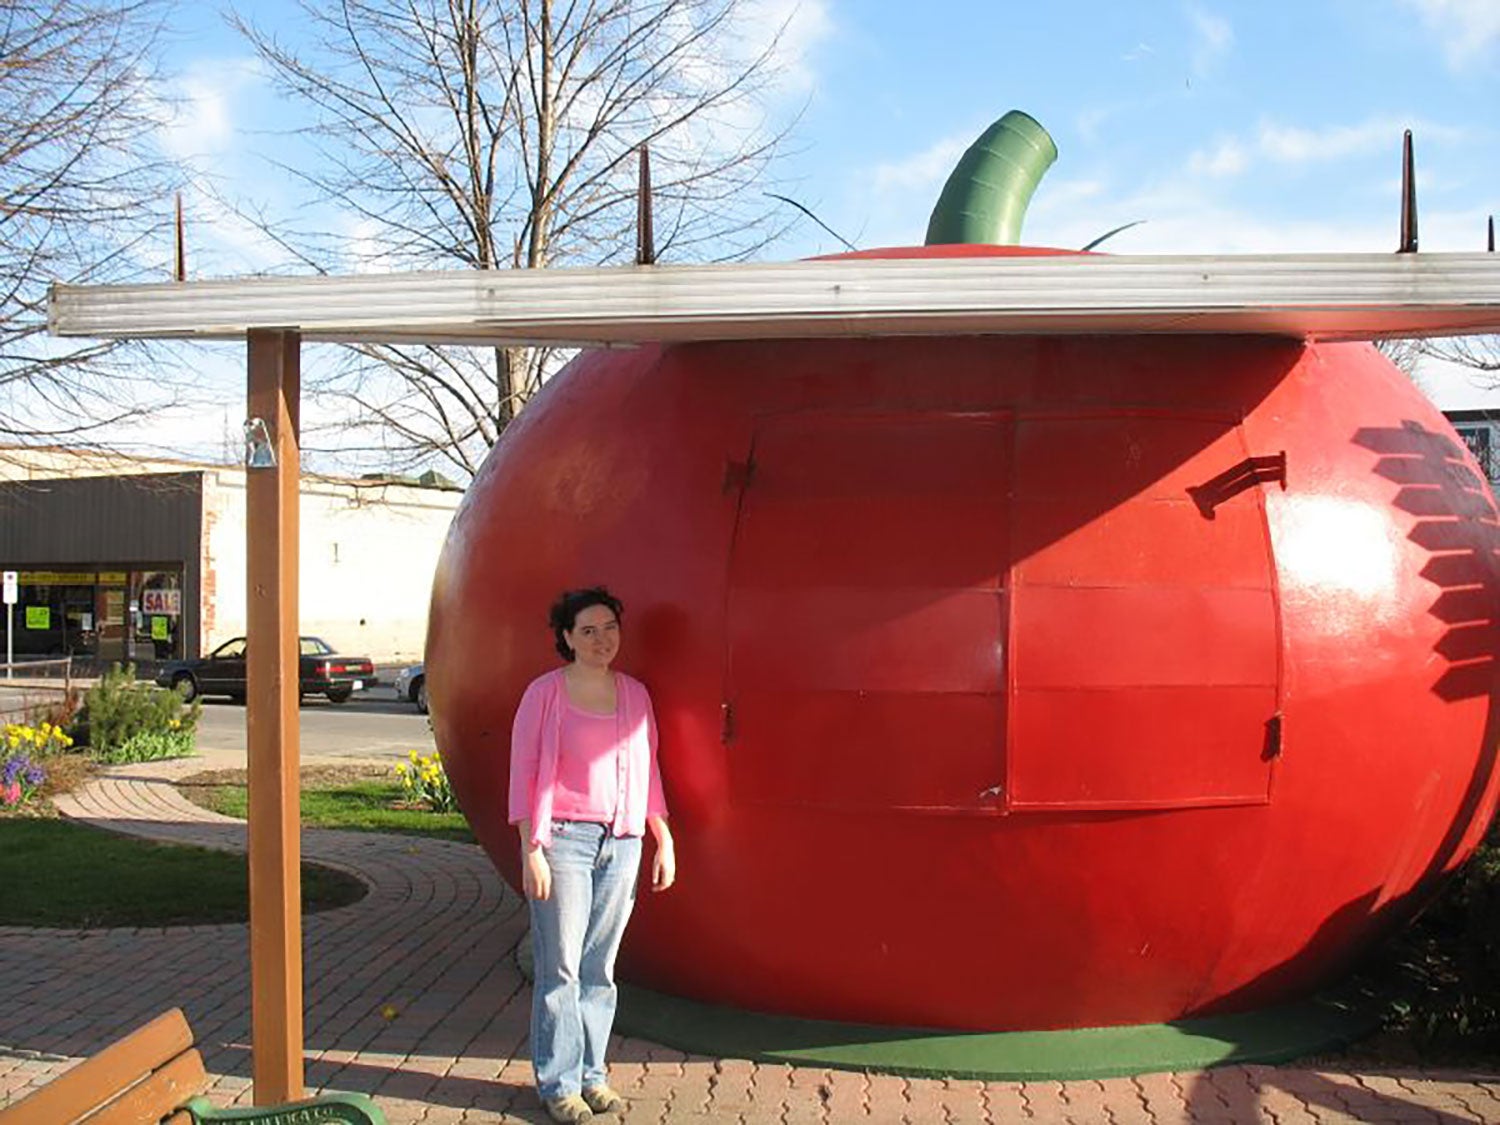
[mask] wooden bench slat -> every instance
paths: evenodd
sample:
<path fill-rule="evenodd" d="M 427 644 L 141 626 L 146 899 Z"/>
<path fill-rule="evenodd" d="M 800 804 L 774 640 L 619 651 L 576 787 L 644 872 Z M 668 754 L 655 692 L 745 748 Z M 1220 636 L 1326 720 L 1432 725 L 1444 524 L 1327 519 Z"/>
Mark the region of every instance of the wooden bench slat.
<path fill-rule="evenodd" d="M 207 1075 L 200 1053 L 195 1049 L 190 1049 L 172 1060 L 114 1100 L 101 1107 L 85 1119 L 83 1125 L 154 1125 L 207 1086 Z"/>
<path fill-rule="evenodd" d="M 182 1009 L 173 1009 L 150 1021 L 129 1035 L 75 1066 L 25 1098 L 0 1112 L 0 1125 L 59 1125 L 81 1118 L 120 1091 L 134 1085 L 160 1065 L 192 1047 L 193 1037 Z"/>
<path fill-rule="evenodd" d="M 326 1093 L 315 1098 L 270 1107 L 217 1109 L 202 1095 L 210 1079 L 181 1009 L 172 1009 L 104 1049 L 0 1113 L 0 1125 L 195 1125 L 199 1122 L 236 1125 L 307 1120 L 352 1125 L 385 1125 L 385 1118 L 376 1103 L 366 1095 L 351 1093 Z"/>

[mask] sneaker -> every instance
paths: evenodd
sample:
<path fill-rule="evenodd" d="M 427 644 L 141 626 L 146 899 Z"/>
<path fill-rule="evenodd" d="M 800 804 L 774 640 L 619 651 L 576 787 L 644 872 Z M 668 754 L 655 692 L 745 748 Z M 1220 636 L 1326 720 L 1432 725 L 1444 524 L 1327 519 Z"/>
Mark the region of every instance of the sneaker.
<path fill-rule="evenodd" d="M 582 1097 L 593 1113 L 623 1115 L 627 1108 L 624 1099 L 607 1085 L 587 1087 L 582 1090 Z"/>
<path fill-rule="evenodd" d="M 551 1120 L 562 1125 L 575 1125 L 592 1120 L 593 1114 L 588 1103 L 578 1095 L 570 1095 L 553 1099 L 543 1099 L 542 1103 Z"/>

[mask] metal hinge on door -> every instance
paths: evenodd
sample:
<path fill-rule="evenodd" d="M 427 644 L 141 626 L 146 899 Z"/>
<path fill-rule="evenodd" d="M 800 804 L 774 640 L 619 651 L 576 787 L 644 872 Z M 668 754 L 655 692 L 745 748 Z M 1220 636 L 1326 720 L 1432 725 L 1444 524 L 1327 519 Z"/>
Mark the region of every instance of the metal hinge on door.
<path fill-rule="evenodd" d="M 1281 712 L 1276 712 L 1266 721 L 1266 734 L 1263 754 L 1264 760 L 1272 760 L 1280 757 L 1283 749 L 1284 725 L 1284 719 Z"/>

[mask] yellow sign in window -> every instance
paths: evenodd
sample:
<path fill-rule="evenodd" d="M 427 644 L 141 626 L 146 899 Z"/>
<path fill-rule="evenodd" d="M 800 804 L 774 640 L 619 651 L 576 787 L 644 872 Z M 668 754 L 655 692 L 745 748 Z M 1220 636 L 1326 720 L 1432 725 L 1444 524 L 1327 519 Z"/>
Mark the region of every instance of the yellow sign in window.
<path fill-rule="evenodd" d="M 162 616 L 151 616 L 151 635 L 153 640 L 160 641 L 169 641 L 169 618 Z"/>
<path fill-rule="evenodd" d="M 28 630 L 50 630 L 50 606 L 27 606 L 25 612 L 25 625 Z"/>

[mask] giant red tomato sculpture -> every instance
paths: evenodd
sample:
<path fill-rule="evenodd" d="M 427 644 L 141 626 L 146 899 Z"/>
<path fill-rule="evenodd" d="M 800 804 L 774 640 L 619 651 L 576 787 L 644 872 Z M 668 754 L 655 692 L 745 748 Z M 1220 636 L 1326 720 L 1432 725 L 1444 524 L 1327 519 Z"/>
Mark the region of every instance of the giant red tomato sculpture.
<path fill-rule="evenodd" d="M 561 588 L 605 582 L 626 602 L 621 665 L 652 688 L 679 853 L 680 885 L 641 900 L 621 960 L 626 978 L 675 994 L 762 1010 L 902 1025 L 998 1030 L 1137 1023 L 1257 1006 L 1309 991 L 1423 899 L 1473 849 L 1495 804 L 1497 520 L 1488 492 L 1443 417 L 1373 348 L 1248 337 L 1070 337 L 729 342 L 583 354 L 506 431 L 457 514 L 436 578 L 427 655 L 436 735 L 456 791 L 486 850 L 517 884 L 517 835 L 505 822 L 510 721 L 524 685 L 555 662 L 545 611 Z M 1006 253 L 997 247 L 947 246 L 903 254 Z"/>

